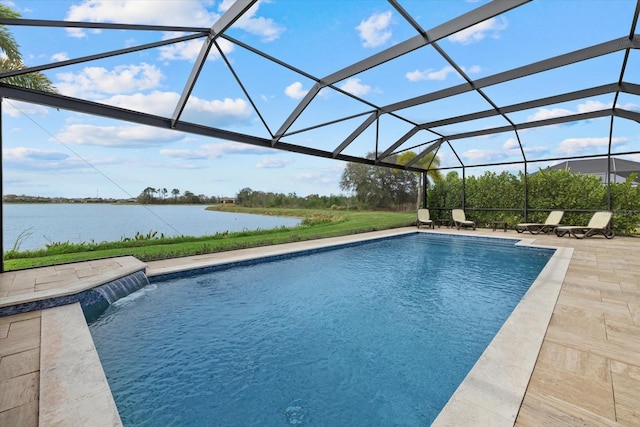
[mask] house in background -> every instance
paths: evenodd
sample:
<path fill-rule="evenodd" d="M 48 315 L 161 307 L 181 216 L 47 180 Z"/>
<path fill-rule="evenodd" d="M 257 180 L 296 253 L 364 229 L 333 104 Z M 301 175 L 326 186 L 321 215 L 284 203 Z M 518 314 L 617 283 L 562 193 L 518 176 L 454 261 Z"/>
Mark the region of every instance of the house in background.
<path fill-rule="evenodd" d="M 548 167 L 548 169 L 561 170 L 569 170 L 573 173 L 597 175 L 606 184 L 607 169 L 607 158 L 594 158 L 588 159 L 570 160 Z M 611 183 L 623 183 L 632 173 L 636 173 L 637 175 L 633 182 L 633 185 L 640 185 L 640 163 L 638 162 L 611 157 L 610 160 L 610 174 L 609 178 Z"/>

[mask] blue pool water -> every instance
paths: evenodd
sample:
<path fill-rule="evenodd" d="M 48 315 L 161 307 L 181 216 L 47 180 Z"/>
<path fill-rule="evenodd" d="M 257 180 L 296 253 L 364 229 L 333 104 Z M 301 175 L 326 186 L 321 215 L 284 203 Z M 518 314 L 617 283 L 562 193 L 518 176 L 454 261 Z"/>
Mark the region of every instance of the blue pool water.
<path fill-rule="evenodd" d="M 89 326 L 125 426 L 349 426 L 430 425 L 552 255 L 550 251 L 514 247 L 513 243 L 419 233 L 274 261 L 221 270 L 203 275 L 158 282 L 116 303 Z"/>

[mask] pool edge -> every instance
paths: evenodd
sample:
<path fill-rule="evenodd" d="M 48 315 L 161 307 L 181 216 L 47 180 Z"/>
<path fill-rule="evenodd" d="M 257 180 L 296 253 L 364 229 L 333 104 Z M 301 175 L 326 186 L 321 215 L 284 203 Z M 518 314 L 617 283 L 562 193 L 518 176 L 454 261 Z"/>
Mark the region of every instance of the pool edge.
<path fill-rule="evenodd" d="M 80 425 L 97 427 L 104 426 L 118 427 L 122 425 L 118 410 L 82 310 L 79 302 L 42 310 L 41 323 L 40 371 L 39 415 L 39 426 Z"/>
<path fill-rule="evenodd" d="M 431 426 L 472 425 L 514 426 L 534 368 L 573 253 L 573 248 L 532 245 L 533 239 L 522 239 L 517 245 L 541 248 L 555 249 L 555 252 L 529 289 L 434 421 Z"/>

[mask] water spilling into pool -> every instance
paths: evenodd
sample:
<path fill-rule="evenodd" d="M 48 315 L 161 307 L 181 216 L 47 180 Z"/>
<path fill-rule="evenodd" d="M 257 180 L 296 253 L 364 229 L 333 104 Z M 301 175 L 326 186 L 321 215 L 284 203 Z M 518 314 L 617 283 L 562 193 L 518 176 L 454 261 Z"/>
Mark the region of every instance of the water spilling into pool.
<path fill-rule="evenodd" d="M 204 275 L 156 283 L 156 289 L 145 288 L 124 304 L 113 305 L 90 327 L 124 424 L 135 426 L 176 425 L 203 426 L 430 425 L 549 259 L 550 251 L 513 247 L 513 243 L 416 234 L 270 262 L 223 270 Z"/>
<path fill-rule="evenodd" d="M 143 271 L 138 271 L 105 284 L 95 288 L 94 290 L 100 294 L 109 304 L 112 304 L 121 298 L 125 297 L 150 284 L 147 277 Z"/>

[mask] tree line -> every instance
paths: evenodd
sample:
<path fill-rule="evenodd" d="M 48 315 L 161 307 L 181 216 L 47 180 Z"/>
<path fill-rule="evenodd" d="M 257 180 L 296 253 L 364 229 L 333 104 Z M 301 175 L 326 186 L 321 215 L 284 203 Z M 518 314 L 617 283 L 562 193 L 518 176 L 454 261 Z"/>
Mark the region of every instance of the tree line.
<path fill-rule="evenodd" d="M 196 194 L 190 191 L 186 190 L 183 192 L 176 188 L 169 191 L 167 188 L 161 188 L 147 187 L 137 196 L 136 201 L 141 204 L 214 204 L 219 202 L 219 198 L 214 196 L 207 196 L 203 194 L 196 195 Z"/>
<path fill-rule="evenodd" d="M 359 163 L 347 163 L 340 180 L 340 188 L 349 194 L 322 196 L 314 193 L 303 198 L 294 193 L 289 194 L 255 191 L 250 188 L 243 188 L 236 196 L 238 205 L 250 207 L 267 207 L 329 209 L 350 209 L 415 210 L 420 197 L 421 181 L 421 174 L 415 172 Z M 392 155 L 385 160 L 390 163 L 406 164 L 416 157 L 416 153 L 409 151 L 398 155 Z M 437 167 L 440 160 L 431 153 L 420 160 L 417 165 L 424 167 L 428 166 Z M 428 176 L 433 181 L 438 181 L 442 179 L 438 170 L 431 170 Z M 374 158 L 373 153 L 368 153 L 366 157 L 370 159 Z"/>
<path fill-rule="evenodd" d="M 353 208 L 353 198 L 342 195 L 333 195 L 325 196 L 316 194 L 312 194 L 305 196 L 298 196 L 295 192 L 286 194 L 260 191 L 255 191 L 250 188 L 244 188 L 237 193 L 236 200 L 236 204 L 248 207 L 287 208 L 312 209 L 345 209 Z"/>

